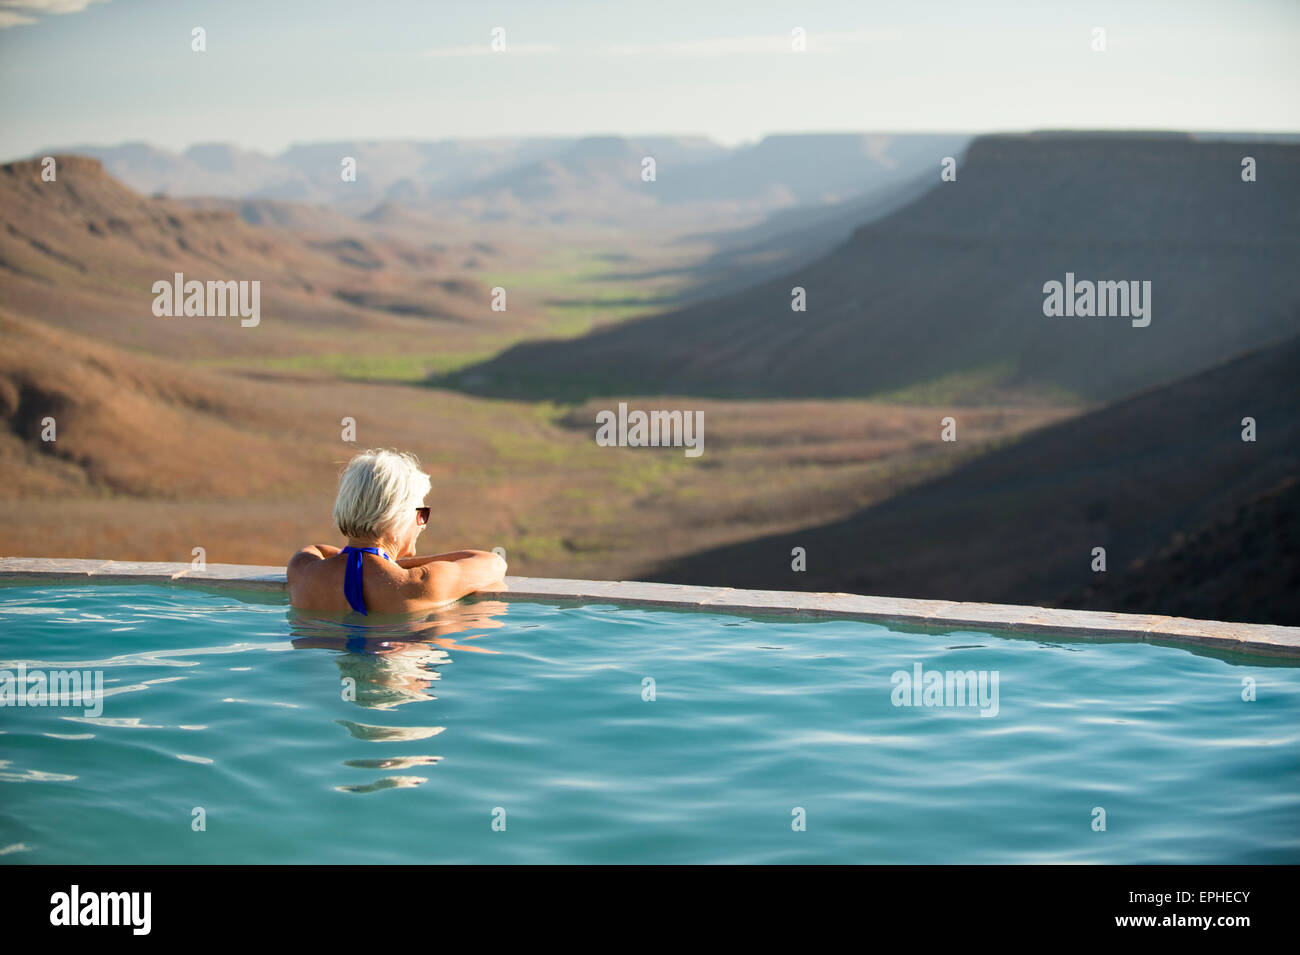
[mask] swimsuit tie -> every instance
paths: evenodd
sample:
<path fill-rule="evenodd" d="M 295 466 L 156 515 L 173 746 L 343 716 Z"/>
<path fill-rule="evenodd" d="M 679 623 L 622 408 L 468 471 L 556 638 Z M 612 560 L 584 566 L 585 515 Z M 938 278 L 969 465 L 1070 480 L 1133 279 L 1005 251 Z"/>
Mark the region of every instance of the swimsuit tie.
<path fill-rule="evenodd" d="M 388 560 L 393 559 L 376 547 L 366 547 L 362 548 L 347 546 L 340 551 L 348 558 L 345 567 L 344 594 L 352 609 L 363 615 L 368 615 L 363 596 L 362 581 L 363 553 L 374 554 Z"/>

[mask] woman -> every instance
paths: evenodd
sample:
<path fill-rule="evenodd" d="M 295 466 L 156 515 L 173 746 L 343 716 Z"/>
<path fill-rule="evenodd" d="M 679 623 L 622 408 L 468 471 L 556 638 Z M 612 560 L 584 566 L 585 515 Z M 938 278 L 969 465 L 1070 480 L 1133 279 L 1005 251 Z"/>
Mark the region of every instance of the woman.
<path fill-rule="evenodd" d="M 342 473 L 332 518 L 348 541 L 344 549 L 324 544 L 306 546 L 290 559 L 287 570 L 291 606 L 301 610 L 330 612 L 399 613 L 422 610 L 445 604 L 480 590 L 502 589 L 507 563 L 495 553 L 467 550 L 426 557 L 415 557 L 416 541 L 428 522 L 431 508 L 424 503 L 432 484 L 412 454 L 387 450 L 368 450 L 354 456 Z"/>

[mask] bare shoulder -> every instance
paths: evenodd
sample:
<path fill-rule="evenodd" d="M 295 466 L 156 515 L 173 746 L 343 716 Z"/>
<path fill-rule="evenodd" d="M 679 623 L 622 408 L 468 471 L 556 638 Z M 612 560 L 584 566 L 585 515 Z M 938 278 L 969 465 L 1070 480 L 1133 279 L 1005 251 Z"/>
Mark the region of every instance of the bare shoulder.
<path fill-rule="evenodd" d="M 437 605 L 449 603 L 482 589 L 498 587 L 502 582 L 506 566 L 505 561 L 494 553 L 478 551 L 459 551 L 437 556 L 409 569 L 408 586 L 408 598 Z"/>
<path fill-rule="evenodd" d="M 286 566 L 286 577 L 299 576 L 302 570 L 310 566 L 317 565 L 325 557 L 315 545 L 308 545 L 295 553 L 289 560 Z"/>
<path fill-rule="evenodd" d="M 286 565 L 286 580 L 292 595 L 313 592 L 326 585 L 335 571 L 329 558 L 336 555 L 328 552 L 320 545 L 308 545 L 294 554 Z"/>

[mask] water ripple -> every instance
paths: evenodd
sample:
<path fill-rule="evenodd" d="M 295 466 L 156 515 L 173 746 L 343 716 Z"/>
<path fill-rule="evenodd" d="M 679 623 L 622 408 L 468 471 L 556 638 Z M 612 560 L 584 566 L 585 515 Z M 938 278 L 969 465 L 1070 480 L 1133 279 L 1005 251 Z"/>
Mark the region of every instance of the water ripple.
<path fill-rule="evenodd" d="M 6 761 L 0 763 L 0 850 L 33 862 L 569 862 L 1218 863 L 1300 863 L 1300 668 L 1155 645 L 925 630 L 837 620 L 755 619 L 703 612 L 477 601 L 400 621 L 303 622 L 275 600 L 145 586 L 0 589 L 0 668 L 106 670 L 102 715 L 90 717 L 58 707 L 14 707 L 3 711 Z M 893 706 L 891 674 L 925 670 L 990 670 L 1000 674 L 997 716 L 984 717 L 973 707 Z M 180 839 L 199 808 L 220 824 L 221 839 Z M 1240 700 L 1243 676 L 1256 679 L 1258 701 Z M 1107 831 L 1092 830 L 1095 809 L 1106 811 Z M 368 795 L 362 814 L 349 795 Z"/>

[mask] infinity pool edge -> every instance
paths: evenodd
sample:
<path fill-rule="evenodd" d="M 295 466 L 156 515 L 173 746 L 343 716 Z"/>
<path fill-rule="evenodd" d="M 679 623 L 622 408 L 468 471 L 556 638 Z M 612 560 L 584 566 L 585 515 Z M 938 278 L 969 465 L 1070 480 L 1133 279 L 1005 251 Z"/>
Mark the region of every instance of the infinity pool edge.
<path fill-rule="evenodd" d="M 505 600 L 600 602 L 724 612 L 855 619 L 876 622 L 1106 639 L 1136 639 L 1268 655 L 1300 658 L 1300 628 L 1163 616 L 982 603 L 869 596 L 855 594 L 757 590 L 630 581 L 596 581 L 549 578 L 506 577 L 507 590 L 487 592 L 483 595 Z M 279 592 L 287 588 L 284 567 L 209 563 L 200 571 L 187 563 L 116 561 L 112 560 L 0 557 L 0 582 L 169 583 Z"/>

